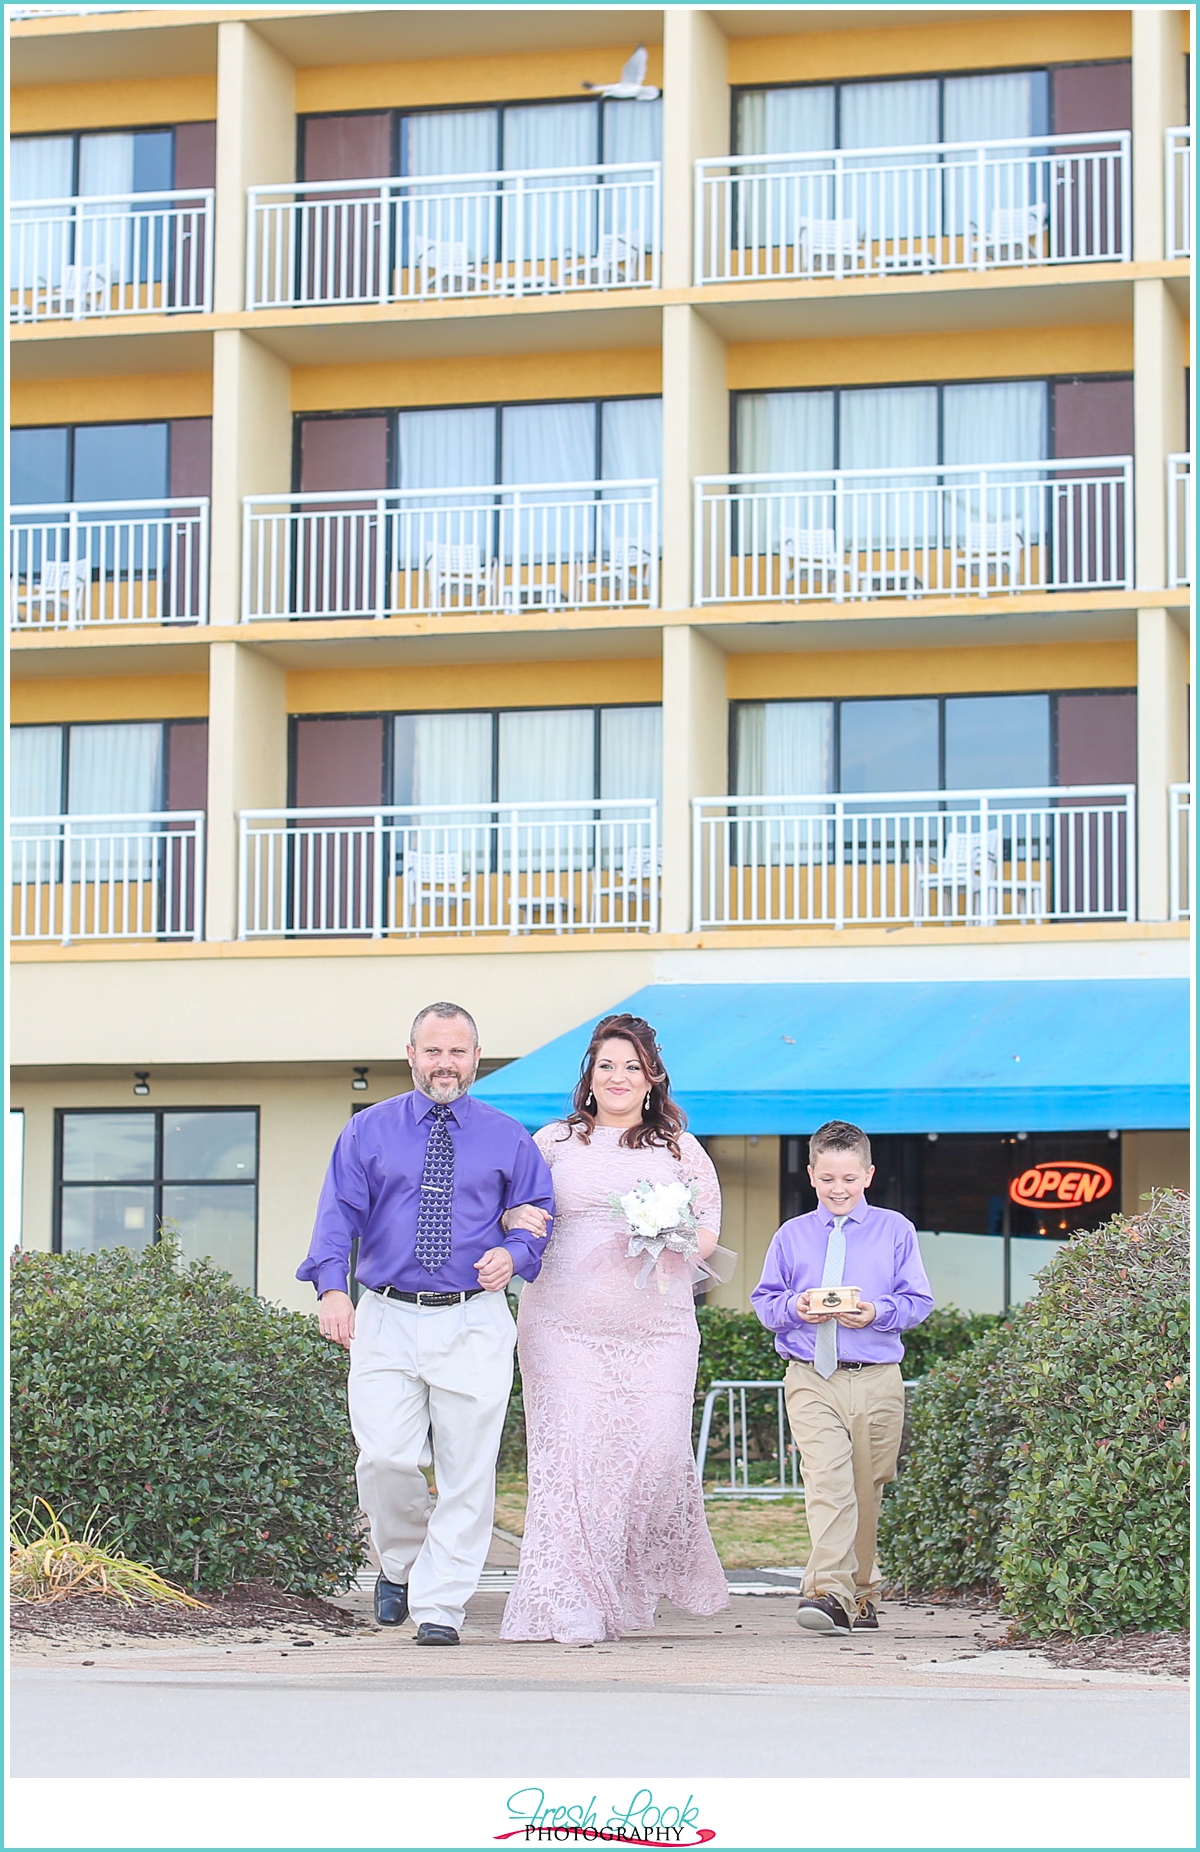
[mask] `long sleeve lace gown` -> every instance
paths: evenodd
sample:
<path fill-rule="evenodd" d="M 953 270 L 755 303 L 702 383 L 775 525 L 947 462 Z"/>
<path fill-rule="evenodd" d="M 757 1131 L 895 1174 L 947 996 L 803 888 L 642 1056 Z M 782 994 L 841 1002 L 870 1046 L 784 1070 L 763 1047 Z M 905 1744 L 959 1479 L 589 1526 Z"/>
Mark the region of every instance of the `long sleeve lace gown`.
<path fill-rule="evenodd" d="M 556 1205 L 554 1228 L 539 1277 L 521 1290 L 518 1341 L 528 1441 L 529 1499 L 517 1581 L 507 1603 L 501 1630 L 503 1639 L 592 1643 L 651 1628 L 660 1596 L 695 1615 L 708 1616 L 728 1606 L 727 1584 L 709 1533 L 692 1453 L 691 1422 L 699 1343 L 689 1260 L 667 1251 L 644 1287 L 634 1285 L 642 1262 L 626 1258 L 629 1230 L 609 1199 L 641 1182 L 683 1180 L 698 1185 L 693 1212 L 698 1224 L 719 1233 L 720 1194 L 714 1166 L 694 1137 L 682 1135 L 678 1161 L 663 1147 L 628 1149 L 618 1128 L 596 1127 L 589 1144 L 557 1122 L 537 1133 L 535 1143 L 552 1168 Z"/>

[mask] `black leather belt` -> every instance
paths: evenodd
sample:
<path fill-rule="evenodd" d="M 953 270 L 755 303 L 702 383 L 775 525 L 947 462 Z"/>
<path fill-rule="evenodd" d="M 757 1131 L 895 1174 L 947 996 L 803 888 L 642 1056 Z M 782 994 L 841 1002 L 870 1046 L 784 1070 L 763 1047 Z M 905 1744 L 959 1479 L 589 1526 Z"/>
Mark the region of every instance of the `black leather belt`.
<path fill-rule="evenodd" d="M 415 1293 L 402 1291 L 390 1286 L 369 1289 L 381 1296 L 427 1307 L 444 1307 L 461 1303 L 477 1296 L 486 1289 L 480 1288 L 448 1293 L 419 1292 Z"/>

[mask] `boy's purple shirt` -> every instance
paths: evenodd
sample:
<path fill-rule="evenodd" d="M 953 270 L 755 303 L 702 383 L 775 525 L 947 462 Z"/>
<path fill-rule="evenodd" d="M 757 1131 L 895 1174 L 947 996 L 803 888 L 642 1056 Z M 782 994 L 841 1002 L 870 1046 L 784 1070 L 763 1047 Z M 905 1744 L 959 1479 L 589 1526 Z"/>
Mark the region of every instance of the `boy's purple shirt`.
<path fill-rule="evenodd" d="M 861 1330 L 838 1325 L 838 1361 L 877 1363 L 899 1362 L 905 1353 L 900 1334 L 921 1324 L 934 1307 L 913 1224 L 897 1212 L 871 1206 L 864 1196 L 845 1220 L 843 1230 L 846 1242 L 843 1284 L 860 1287 L 862 1299 L 876 1306 L 875 1321 Z M 822 1204 L 814 1212 L 786 1221 L 772 1239 L 759 1283 L 750 1300 L 761 1323 L 776 1334 L 776 1351 L 785 1358 L 812 1362 L 818 1326 L 801 1321 L 794 1302 L 801 1292 L 820 1285 L 834 1215 Z"/>

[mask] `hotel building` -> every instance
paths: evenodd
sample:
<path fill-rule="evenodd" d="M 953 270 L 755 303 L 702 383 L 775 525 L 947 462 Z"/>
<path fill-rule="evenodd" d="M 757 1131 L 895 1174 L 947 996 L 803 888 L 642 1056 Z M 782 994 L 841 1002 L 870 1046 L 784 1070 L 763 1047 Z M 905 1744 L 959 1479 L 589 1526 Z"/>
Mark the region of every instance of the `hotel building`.
<path fill-rule="evenodd" d="M 10 478 L 12 1100 L 23 1135 L 23 1242 L 64 1250 L 149 1242 L 163 1219 L 270 1299 L 310 1307 L 295 1279 L 329 1149 L 350 1112 L 410 1084 L 402 1049 L 416 1007 L 449 996 L 478 1016 L 491 1097 L 535 1123 L 562 1105 L 591 1019 L 630 999 L 659 1026 L 683 1098 L 720 1171 L 738 1273 L 717 1299 L 744 1307 L 773 1228 L 804 1202 L 803 1136 L 836 1111 L 878 1133 L 878 1195 L 914 1217 L 941 1297 L 987 1309 L 1026 1295 L 1052 1240 L 1156 1185 L 1187 1182 L 1190 172 L 1188 13 L 1178 9 L 369 7 L 284 5 L 11 11 Z"/>

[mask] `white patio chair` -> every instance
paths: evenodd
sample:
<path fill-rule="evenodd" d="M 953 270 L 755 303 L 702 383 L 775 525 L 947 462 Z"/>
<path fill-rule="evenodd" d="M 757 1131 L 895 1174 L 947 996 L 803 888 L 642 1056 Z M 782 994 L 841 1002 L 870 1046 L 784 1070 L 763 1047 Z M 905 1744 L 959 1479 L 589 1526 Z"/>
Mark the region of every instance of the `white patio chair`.
<path fill-rule="evenodd" d="M 917 921 L 986 917 L 991 920 L 1019 916 L 1038 921 L 1044 918 L 1047 904 L 1045 874 L 1032 874 L 1032 846 L 1026 846 L 1026 875 L 1014 874 L 1005 879 L 1001 870 L 1002 843 L 999 829 L 986 833 L 986 855 L 982 835 L 976 830 L 953 830 L 942 841 L 935 864 L 916 854 L 913 861 L 914 911 Z M 1012 916 L 1004 912 L 1005 897 L 1012 899 Z M 930 901 L 937 895 L 936 910 L 931 910 Z M 961 897 L 964 911 L 958 911 Z"/>
<path fill-rule="evenodd" d="M 569 278 L 576 286 L 606 288 L 635 285 L 641 282 L 644 258 L 643 250 L 630 239 L 616 233 L 603 233 L 599 238 L 597 252 L 590 254 L 570 254 L 563 262 Z"/>
<path fill-rule="evenodd" d="M 424 564 L 430 579 L 430 600 L 434 607 L 478 608 L 494 602 L 495 563 L 486 557 L 479 543 L 449 543 L 436 545 Z"/>
<path fill-rule="evenodd" d="M 631 602 L 635 598 L 648 597 L 654 558 L 654 551 L 648 542 L 637 540 L 614 540 L 611 546 L 607 560 L 599 560 L 578 572 L 569 602 L 598 604 Z M 587 587 L 593 588 L 593 597 L 585 598 Z"/>
<path fill-rule="evenodd" d="M 624 851 L 615 849 L 609 861 L 598 865 L 594 871 L 595 917 L 599 924 L 622 920 L 649 918 L 650 884 L 661 877 L 663 858 L 662 844 L 658 843 L 652 853 L 649 843 L 641 842 Z"/>
<path fill-rule="evenodd" d="M 965 583 L 990 584 L 1001 583 L 1003 574 L 1010 585 L 1017 583 L 1021 576 L 1021 562 L 1024 544 L 1023 523 L 1019 520 L 1006 520 L 983 522 L 968 520 L 963 534 L 956 544 L 954 556 L 954 569 L 961 569 Z"/>
<path fill-rule="evenodd" d="M 997 261 L 1002 261 L 997 254 L 1002 250 L 1008 252 L 1010 262 L 1020 253 L 1023 261 L 1028 261 L 1040 255 L 1043 234 L 1048 216 L 1048 206 L 1044 203 L 1013 208 L 996 208 L 990 215 L 985 241 L 985 260 L 989 254 Z"/>
<path fill-rule="evenodd" d="M 467 241 L 452 241 L 422 238 L 414 239 L 414 266 L 419 276 L 420 293 L 448 293 L 467 293 L 477 287 L 479 279 L 478 266 L 469 258 Z"/>
<path fill-rule="evenodd" d="M 807 576 L 809 594 L 821 591 L 833 592 L 840 588 L 844 564 L 835 529 L 831 527 L 783 528 L 780 539 L 780 595 L 784 596 L 790 583 L 793 597 L 800 597 L 800 575 Z"/>
<path fill-rule="evenodd" d="M 410 854 L 406 859 L 402 884 L 404 924 L 407 930 L 420 923 L 464 926 L 473 910 L 474 895 L 470 881 L 464 882 L 463 855 L 458 851 Z"/>
<path fill-rule="evenodd" d="M 106 312 L 111 303 L 112 276 L 111 267 L 95 265 L 70 265 L 63 268 L 62 293 L 65 303 L 74 306 L 78 298 L 82 297 L 83 312 L 88 315 Z"/>
<path fill-rule="evenodd" d="M 835 219 L 803 217 L 798 220 L 797 240 L 803 255 L 803 269 L 814 270 L 818 259 L 826 260 L 825 268 L 833 268 L 840 261 L 842 268 L 858 269 L 860 256 L 864 253 L 864 242 L 859 233 L 856 219 L 852 217 Z"/>
<path fill-rule="evenodd" d="M 78 560 L 43 561 L 39 580 L 34 582 L 29 593 L 29 601 L 33 606 L 54 607 L 59 614 L 75 620 L 81 619 L 84 615 L 91 582 L 91 568 L 88 561 Z"/>

